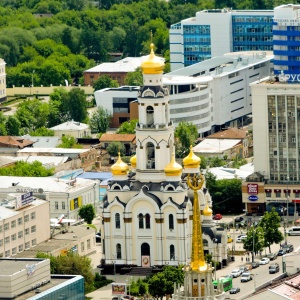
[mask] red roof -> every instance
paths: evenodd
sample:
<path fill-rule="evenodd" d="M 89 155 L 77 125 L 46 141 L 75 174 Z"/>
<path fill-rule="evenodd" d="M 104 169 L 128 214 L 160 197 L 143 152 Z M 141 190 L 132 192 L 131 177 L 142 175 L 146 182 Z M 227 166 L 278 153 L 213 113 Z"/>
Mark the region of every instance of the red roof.
<path fill-rule="evenodd" d="M 0 136 L 0 148 L 17 148 L 22 149 L 26 147 L 31 146 L 34 144 L 34 141 L 29 140 L 17 137 L 7 136 Z"/>
<path fill-rule="evenodd" d="M 128 142 L 132 143 L 135 142 L 136 135 L 134 134 L 104 134 L 99 138 L 100 142 Z"/>
<path fill-rule="evenodd" d="M 231 139 L 244 139 L 247 135 L 247 130 L 243 129 L 239 129 L 234 127 L 226 130 L 215 133 L 205 138 L 214 138 Z"/>

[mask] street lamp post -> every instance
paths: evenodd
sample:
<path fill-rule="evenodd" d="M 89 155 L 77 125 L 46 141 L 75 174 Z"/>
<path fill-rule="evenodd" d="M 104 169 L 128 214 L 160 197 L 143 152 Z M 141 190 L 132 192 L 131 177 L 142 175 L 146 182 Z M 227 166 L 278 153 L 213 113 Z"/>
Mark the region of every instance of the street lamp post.
<path fill-rule="evenodd" d="M 286 229 L 286 219 L 283 220 L 284 229 L 284 233 L 285 245 L 287 245 Z"/>
<path fill-rule="evenodd" d="M 215 281 L 216 279 L 217 263 L 217 259 L 218 255 L 217 257 L 218 252 L 217 254 L 218 246 L 218 240 L 219 239 L 215 238 L 213 239 L 213 243 L 216 243 L 217 245 L 215 249 L 214 250 L 215 256 L 214 254 L 215 260 L 214 259 L 215 274 Z"/>
<path fill-rule="evenodd" d="M 252 243 L 253 243 L 252 248 L 252 262 L 254 262 L 254 252 L 255 248 L 254 250 L 255 246 L 254 248 L 255 240 L 255 236 L 256 232 L 253 225 L 252 226 L 253 233 L 252 231 L 253 238 Z"/>
<path fill-rule="evenodd" d="M 288 190 L 289 177 L 285 178 L 287 179 L 287 188 L 286 193 L 287 207 L 287 213 L 286 214 L 288 220 L 289 213 L 288 209 L 289 199 L 289 188 Z"/>
<path fill-rule="evenodd" d="M 117 255 L 113 255 L 113 261 L 112 261 L 114 265 L 114 278 L 116 284 L 116 261 Z"/>
<path fill-rule="evenodd" d="M 132 276 L 129 276 L 129 300 L 131 298 L 130 295 L 130 289 L 132 278 Z"/>

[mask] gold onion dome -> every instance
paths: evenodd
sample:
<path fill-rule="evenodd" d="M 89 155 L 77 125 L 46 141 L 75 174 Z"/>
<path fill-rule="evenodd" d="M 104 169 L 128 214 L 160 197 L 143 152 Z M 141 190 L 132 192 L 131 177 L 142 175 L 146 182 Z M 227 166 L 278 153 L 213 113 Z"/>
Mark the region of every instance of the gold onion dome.
<path fill-rule="evenodd" d="M 183 160 L 183 164 L 185 168 L 199 168 L 201 161 L 201 159 L 196 155 L 194 153 L 192 149 L 192 146 L 190 146 L 190 151 L 189 155 L 184 158 Z"/>
<path fill-rule="evenodd" d="M 141 67 L 143 74 L 162 74 L 165 66 L 164 61 L 159 57 L 154 54 L 154 45 L 152 42 L 150 46 L 151 50 L 150 53 L 146 59 L 146 60 L 142 62 Z"/>
<path fill-rule="evenodd" d="M 203 215 L 206 216 L 212 216 L 212 209 L 209 207 L 208 202 L 209 201 L 206 201 L 206 205 L 204 209 L 203 210 Z"/>
<path fill-rule="evenodd" d="M 175 155 L 176 154 L 172 153 L 172 157 L 171 161 L 164 169 L 164 171 L 167 176 L 177 176 L 181 175 L 182 170 L 182 166 L 175 161 Z"/>
<path fill-rule="evenodd" d="M 118 154 L 118 159 L 116 163 L 111 167 L 111 172 L 112 170 L 113 175 L 126 175 L 128 171 L 129 168 L 127 164 L 122 161 L 120 154 L 120 151 Z"/>
<path fill-rule="evenodd" d="M 132 167 L 135 168 L 136 168 L 137 160 L 137 158 L 136 153 L 134 156 L 130 158 L 130 162 Z"/>

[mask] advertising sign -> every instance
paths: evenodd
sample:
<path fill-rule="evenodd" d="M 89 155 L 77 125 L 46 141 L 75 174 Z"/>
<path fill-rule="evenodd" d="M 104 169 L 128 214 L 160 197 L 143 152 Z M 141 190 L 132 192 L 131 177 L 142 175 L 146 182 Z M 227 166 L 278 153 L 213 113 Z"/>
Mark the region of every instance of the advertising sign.
<path fill-rule="evenodd" d="M 122 295 L 126 294 L 126 284 L 120 283 L 112 283 L 112 294 L 115 295 Z"/>
<path fill-rule="evenodd" d="M 247 193 L 250 195 L 257 195 L 258 193 L 258 184 L 247 184 Z"/>
<path fill-rule="evenodd" d="M 34 202 L 33 193 L 31 192 L 27 192 L 29 193 L 23 194 L 22 195 L 17 197 L 16 202 L 16 209 L 19 209 L 30 204 L 33 200 Z"/>
<path fill-rule="evenodd" d="M 250 196 L 249 195 L 248 200 L 253 201 L 257 201 L 258 199 L 258 197 L 256 196 Z"/>

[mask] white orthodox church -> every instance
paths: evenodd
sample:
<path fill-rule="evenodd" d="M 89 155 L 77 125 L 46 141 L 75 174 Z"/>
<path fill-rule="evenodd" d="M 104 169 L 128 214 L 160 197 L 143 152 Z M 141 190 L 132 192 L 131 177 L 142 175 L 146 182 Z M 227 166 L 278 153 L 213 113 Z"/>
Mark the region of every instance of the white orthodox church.
<path fill-rule="evenodd" d="M 194 209 L 194 192 L 187 183 L 188 176 L 200 175 L 200 158 L 194 154 L 191 148 L 189 155 L 183 159 L 183 167 L 175 161 L 174 136 L 174 128 L 170 119 L 169 90 L 162 83 L 162 75 L 164 67 L 164 62 L 154 54 L 154 45 L 151 43 L 151 53 L 141 65 L 144 84 L 140 89 L 138 96 L 139 121 L 136 128 L 136 155 L 130 159 L 131 168 L 119 158 L 117 162 L 111 167 L 113 178 L 108 184 L 107 193 L 103 200 L 102 219 L 103 257 L 102 268 L 110 271 L 115 267 L 118 272 L 131 267 L 161 267 L 165 265 L 189 265 L 192 261 L 192 245 Z M 227 263 L 227 233 L 212 220 L 211 198 L 204 182 L 202 187 L 197 192 L 197 202 L 203 246 L 202 250 L 204 254 L 208 253 L 212 254 L 214 259 L 225 264 Z"/>

